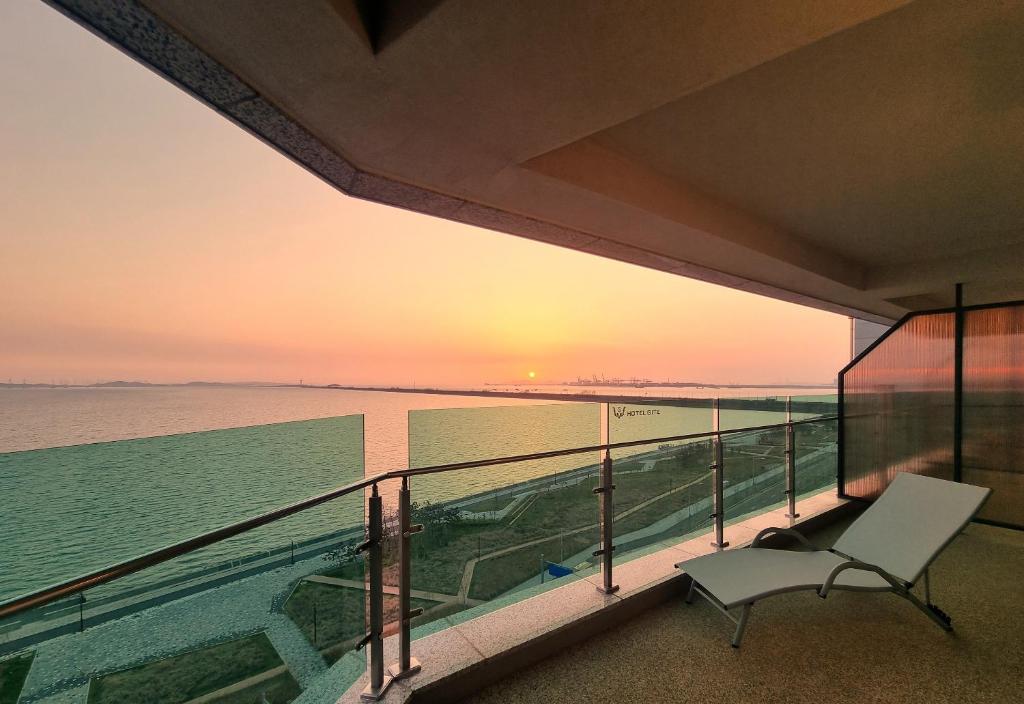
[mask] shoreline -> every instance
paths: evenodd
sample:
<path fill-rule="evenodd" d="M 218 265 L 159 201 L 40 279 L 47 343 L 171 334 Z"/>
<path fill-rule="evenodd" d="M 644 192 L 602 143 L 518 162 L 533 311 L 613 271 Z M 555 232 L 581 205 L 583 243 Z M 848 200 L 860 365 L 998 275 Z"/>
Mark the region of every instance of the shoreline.
<path fill-rule="evenodd" d="M 429 388 L 352 386 L 332 384 L 327 386 L 291 385 L 292 388 L 310 388 L 327 390 L 458 396 L 469 396 L 491 398 L 511 398 L 525 400 L 543 400 L 592 403 L 615 403 L 636 405 L 640 404 L 686 407 L 710 408 L 712 398 L 656 396 L 638 396 L 590 393 L 566 393 L 522 391 L 476 390 L 458 390 Z M 739 398 L 721 397 L 719 401 L 720 408 L 734 410 L 784 410 L 786 396 L 779 395 L 760 398 Z M 794 408 L 806 405 L 817 405 L 825 401 L 806 400 L 794 401 Z M 751 387 L 741 386 L 727 387 L 723 386 L 718 388 L 819 388 L 815 387 Z"/>

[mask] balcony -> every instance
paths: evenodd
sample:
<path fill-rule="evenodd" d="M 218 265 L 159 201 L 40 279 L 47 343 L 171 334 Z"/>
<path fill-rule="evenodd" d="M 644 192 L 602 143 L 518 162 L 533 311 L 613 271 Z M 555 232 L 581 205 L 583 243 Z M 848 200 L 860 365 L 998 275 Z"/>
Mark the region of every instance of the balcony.
<path fill-rule="evenodd" d="M 900 376 L 903 349 L 917 361 L 916 324 L 902 324 L 842 374 L 841 397 L 667 401 L 626 404 L 581 403 L 411 412 L 408 421 L 409 466 L 381 474 L 366 474 L 362 417 L 354 416 L 0 455 L 6 476 L 39 479 L 55 468 L 75 470 L 89 482 L 47 485 L 8 510 L 5 526 L 61 559 L 20 552 L 1 585 L 22 591 L 0 605 L 0 675 L 19 702 L 297 702 L 530 700 L 540 690 L 553 701 L 622 700 L 640 691 L 658 701 L 697 691 L 706 700 L 905 701 L 911 692 L 934 701 L 1006 701 L 1021 663 L 1013 643 L 1022 623 L 1012 604 L 1024 563 L 1022 534 L 983 522 L 1006 523 L 1015 514 L 985 513 L 934 565 L 934 599 L 954 617 L 955 634 L 944 634 L 891 594 L 838 593 L 825 604 L 807 592 L 776 597 L 759 604 L 743 651 L 729 649 L 729 623 L 704 601 L 686 608 L 679 598 L 689 579 L 675 564 L 715 550 L 743 548 L 766 526 L 797 526 L 825 545 L 864 503 L 849 494 L 888 483 L 896 466 L 940 474 L 951 467 L 924 460 L 947 455 L 961 429 L 927 424 L 930 415 L 985 409 L 988 433 L 1009 431 L 1011 416 L 990 401 L 964 407 L 962 394 L 914 388 L 887 402 L 894 385 L 870 386 L 882 370 L 889 381 Z M 125 500 L 117 488 L 140 475 L 156 488 L 171 486 L 154 505 Z M 242 490 L 260 512 L 231 516 L 226 499 Z M 889 426 L 916 430 L 871 448 L 866 426 L 892 437 Z M 207 481 L 226 465 L 247 486 L 227 488 Z M 893 651 L 912 652 L 918 665 L 893 674 Z M 1012 504 L 1012 485 L 997 485 L 997 512 Z M 63 528 L 54 542 L 50 506 L 62 506 Z M 932 352 L 952 341 L 930 332 L 924 342 Z M 301 468 L 315 494 L 291 480 Z M 492 440 L 509 454 L 495 457 Z"/>
<path fill-rule="evenodd" d="M 567 702 L 680 701 L 761 704 L 769 702 L 1007 702 L 1019 700 L 1019 674 L 1024 663 L 1019 645 L 1024 619 L 1018 603 L 1020 575 L 1024 574 L 1024 533 L 974 523 L 942 555 L 932 567 L 932 596 L 953 618 L 954 634 L 942 633 L 905 602 L 888 594 L 836 593 L 823 602 L 812 592 L 782 595 L 759 602 L 740 651 L 728 646 L 729 624 L 712 606 L 701 600 L 688 607 L 678 595 L 634 617 L 622 625 L 548 657 L 532 667 L 513 674 L 466 699 L 467 704 L 538 701 Z M 850 517 L 810 534 L 818 545 L 831 545 Z"/>

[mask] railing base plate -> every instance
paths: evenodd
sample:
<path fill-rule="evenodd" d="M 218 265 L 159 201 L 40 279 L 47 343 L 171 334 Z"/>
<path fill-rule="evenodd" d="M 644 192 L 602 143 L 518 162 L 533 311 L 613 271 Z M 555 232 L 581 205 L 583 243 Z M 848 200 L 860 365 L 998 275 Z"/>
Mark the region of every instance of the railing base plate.
<path fill-rule="evenodd" d="M 394 680 L 398 680 L 406 678 L 416 674 L 421 671 L 421 662 L 416 658 L 411 656 L 409 668 L 403 671 L 401 667 L 400 663 L 395 663 L 388 667 L 387 674 Z"/>
<path fill-rule="evenodd" d="M 598 586 L 596 590 L 606 595 L 613 594 L 619 591 L 620 588 L 619 585 L 614 585 L 613 587 L 607 588 L 603 586 Z"/>
<path fill-rule="evenodd" d="M 716 548 L 721 549 L 728 547 L 730 543 L 727 541 L 721 543 L 713 542 L 710 543 L 711 546 Z"/>
<path fill-rule="evenodd" d="M 389 675 L 385 675 L 382 685 L 376 689 L 369 683 L 360 694 L 360 699 L 364 701 L 378 701 L 383 698 L 388 689 L 394 682 L 394 678 Z"/>

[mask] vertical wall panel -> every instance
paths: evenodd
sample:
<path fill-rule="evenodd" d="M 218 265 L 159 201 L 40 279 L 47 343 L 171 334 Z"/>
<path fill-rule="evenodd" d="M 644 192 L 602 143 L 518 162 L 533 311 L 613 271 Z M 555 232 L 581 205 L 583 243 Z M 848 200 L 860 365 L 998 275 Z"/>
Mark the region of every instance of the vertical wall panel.
<path fill-rule="evenodd" d="M 844 470 L 846 494 L 872 500 L 882 492 L 897 472 L 903 471 L 953 479 L 954 392 L 954 314 L 937 313 L 911 317 L 865 356 L 844 376 Z"/>
<path fill-rule="evenodd" d="M 992 520 L 1024 526 L 1024 306 L 1004 307 L 966 311 L 964 320 L 963 419 L 963 482 L 991 487 L 994 492 L 979 516 Z"/>

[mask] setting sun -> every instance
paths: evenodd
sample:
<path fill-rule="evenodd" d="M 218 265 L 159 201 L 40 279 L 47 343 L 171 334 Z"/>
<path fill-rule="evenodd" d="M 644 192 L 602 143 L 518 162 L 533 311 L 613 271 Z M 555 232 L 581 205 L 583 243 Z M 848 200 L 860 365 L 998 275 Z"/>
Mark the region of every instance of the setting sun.
<path fill-rule="evenodd" d="M 530 379 L 534 379 L 536 377 L 536 373 L 534 371 L 530 371 L 529 373 L 528 371 L 528 376 Z"/>

